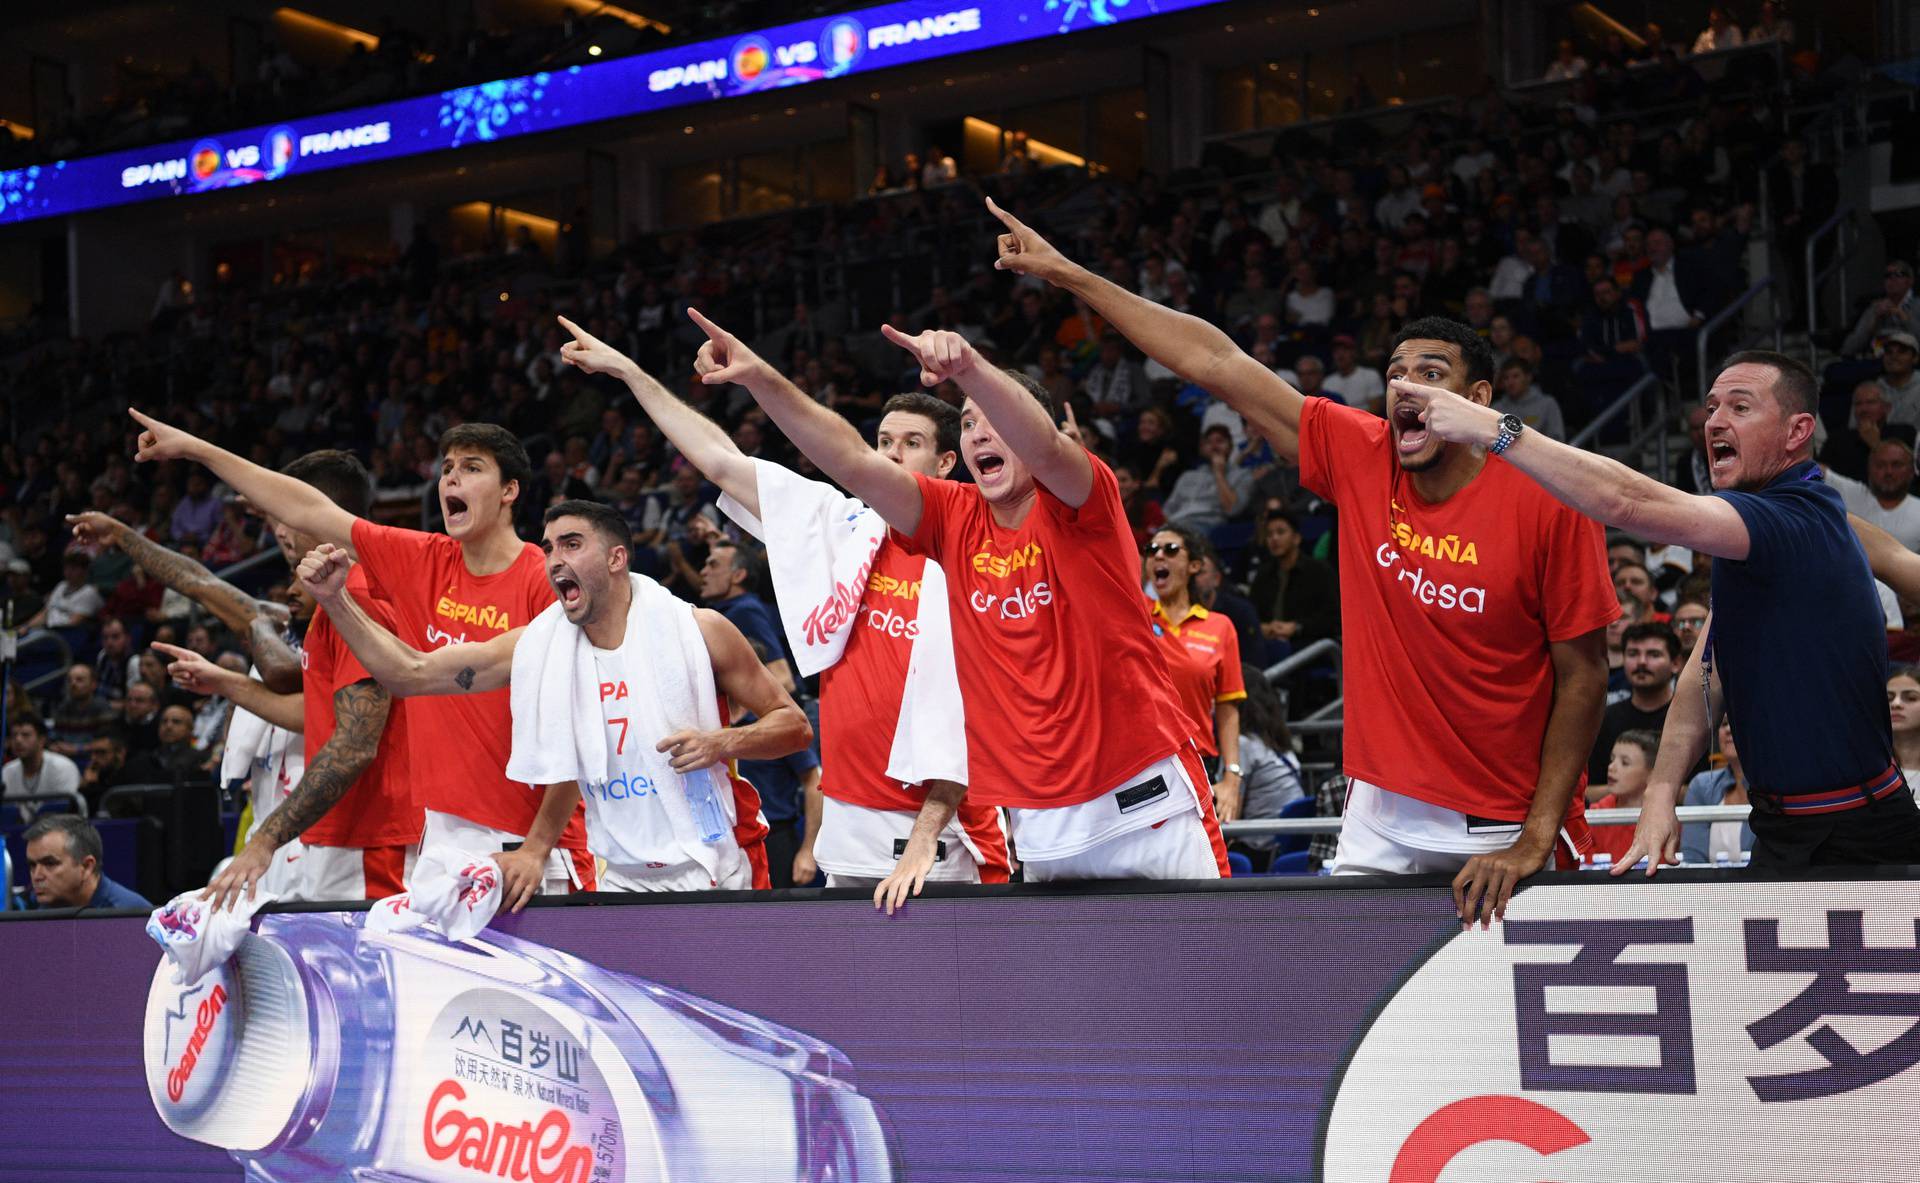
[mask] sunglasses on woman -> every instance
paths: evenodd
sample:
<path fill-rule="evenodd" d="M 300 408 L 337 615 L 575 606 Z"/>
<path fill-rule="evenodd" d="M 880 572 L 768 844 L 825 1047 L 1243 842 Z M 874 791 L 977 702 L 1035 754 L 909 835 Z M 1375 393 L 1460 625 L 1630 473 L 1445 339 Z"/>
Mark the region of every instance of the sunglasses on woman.
<path fill-rule="evenodd" d="M 1173 542 L 1149 544 L 1142 549 L 1142 555 L 1149 557 L 1160 555 L 1171 557 L 1182 552 L 1183 546 L 1181 542 Z"/>

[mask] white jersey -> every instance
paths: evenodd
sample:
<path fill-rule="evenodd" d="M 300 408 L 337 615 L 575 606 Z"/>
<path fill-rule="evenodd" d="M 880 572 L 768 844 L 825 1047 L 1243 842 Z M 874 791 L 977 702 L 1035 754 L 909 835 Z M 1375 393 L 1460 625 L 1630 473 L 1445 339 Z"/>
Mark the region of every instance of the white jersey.
<path fill-rule="evenodd" d="M 637 695 L 652 693 L 653 682 L 647 670 L 636 667 L 633 629 L 620 650 L 592 649 L 599 691 L 608 778 L 603 785 L 582 784 L 590 849 L 625 878 L 678 879 L 702 865 L 711 871 L 722 862 L 732 862 L 740 847 L 733 831 L 738 818 L 733 785 L 723 765 L 682 776 L 671 771 L 667 757 L 654 749 L 662 736 L 646 728 Z"/>

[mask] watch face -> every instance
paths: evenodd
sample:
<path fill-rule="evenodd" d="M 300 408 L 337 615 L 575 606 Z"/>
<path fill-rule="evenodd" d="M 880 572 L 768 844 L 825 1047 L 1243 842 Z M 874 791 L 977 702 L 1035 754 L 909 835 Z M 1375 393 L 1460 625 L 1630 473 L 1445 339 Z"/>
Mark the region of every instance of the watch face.
<path fill-rule="evenodd" d="M 1524 428 L 1524 422 L 1515 414 L 1505 414 L 1500 421 L 1500 429 L 1512 435 L 1518 435 Z"/>

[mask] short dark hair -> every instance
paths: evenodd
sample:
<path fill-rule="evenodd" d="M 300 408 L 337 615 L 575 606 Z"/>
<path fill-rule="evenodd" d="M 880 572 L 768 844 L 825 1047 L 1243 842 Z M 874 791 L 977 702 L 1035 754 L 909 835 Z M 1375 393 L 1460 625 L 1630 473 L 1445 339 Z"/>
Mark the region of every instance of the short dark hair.
<path fill-rule="evenodd" d="M 14 718 L 11 723 L 12 727 L 26 726 L 32 728 L 43 741 L 48 736 L 48 729 L 44 720 L 35 714 L 26 714 Z"/>
<path fill-rule="evenodd" d="M 938 452 L 958 452 L 960 415 L 957 409 L 940 399 L 921 391 L 909 391 L 896 394 L 887 399 L 882 408 L 882 417 L 894 413 L 919 415 L 930 420 L 935 427 L 935 445 Z"/>
<path fill-rule="evenodd" d="M 502 484 L 515 481 L 523 492 L 532 478 L 532 466 L 528 453 L 518 437 L 502 426 L 488 423 L 463 423 L 447 429 L 441 436 L 438 445 L 442 458 L 456 448 L 482 453 L 492 458 L 500 471 Z"/>
<path fill-rule="evenodd" d="M 722 536 L 709 543 L 709 551 L 725 548 L 733 551 L 732 570 L 745 572 L 746 576 L 741 589 L 748 594 L 757 594 L 768 585 L 770 574 L 765 553 L 761 548 L 730 536 Z"/>
<path fill-rule="evenodd" d="M 1735 365 L 1750 364 L 1771 368 L 1777 373 L 1771 392 L 1788 415 L 1816 413 L 1819 397 L 1819 382 L 1808 366 L 1796 358 L 1769 350 L 1742 350 L 1726 358 L 1716 375 L 1716 379 Z"/>
<path fill-rule="evenodd" d="M 1454 346 L 1466 367 L 1468 384 L 1484 381 L 1492 382 L 1494 375 L 1494 357 L 1491 345 L 1467 324 L 1446 317 L 1428 316 L 1409 321 L 1396 335 L 1390 349 L 1390 354 L 1408 341 L 1422 339 L 1437 340 Z"/>
<path fill-rule="evenodd" d="M 1644 621 L 1629 626 L 1622 635 L 1622 648 L 1636 641 L 1657 640 L 1664 644 L 1672 660 L 1678 661 L 1682 654 L 1681 644 L 1676 633 L 1669 623 L 1658 621 Z"/>
<path fill-rule="evenodd" d="M 50 814 L 37 819 L 23 834 L 23 845 L 28 845 L 41 838 L 57 832 L 66 835 L 67 854 L 78 862 L 92 856 L 98 869 L 103 861 L 103 845 L 98 831 L 88 820 L 75 814 Z"/>
<path fill-rule="evenodd" d="M 307 453 L 282 468 L 283 474 L 302 481 L 318 489 L 340 508 L 356 517 L 366 517 L 370 510 L 374 485 L 368 471 L 358 458 L 351 453 L 336 449 L 324 449 Z"/>
<path fill-rule="evenodd" d="M 1001 371 L 1011 378 L 1034 398 L 1046 412 L 1051 420 L 1059 421 L 1055 405 L 1050 394 L 1043 385 L 1019 368 L 1006 367 Z"/>
<path fill-rule="evenodd" d="M 631 529 L 625 517 L 610 506 L 600 502 L 582 499 L 570 499 L 555 504 L 545 511 L 542 525 L 549 525 L 558 518 L 572 516 L 584 518 L 608 544 L 626 549 L 631 557 L 632 551 Z"/>
<path fill-rule="evenodd" d="M 1643 752 L 1650 767 L 1656 762 L 1660 740 L 1660 733 L 1650 729 L 1632 729 L 1619 734 L 1614 741 L 1615 745 L 1625 743 L 1638 748 Z"/>
<path fill-rule="evenodd" d="M 1192 581 L 1197 575 L 1197 566 L 1203 560 L 1212 557 L 1212 548 L 1205 535 L 1184 524 L 1177 522 L 1164 522 L 1148 535 L 1149 544 L 1155 534 L 1172 533 L 1179 537 L 1188 557 L 1190 568 L 1188 594 L 1192 595 Z"/>

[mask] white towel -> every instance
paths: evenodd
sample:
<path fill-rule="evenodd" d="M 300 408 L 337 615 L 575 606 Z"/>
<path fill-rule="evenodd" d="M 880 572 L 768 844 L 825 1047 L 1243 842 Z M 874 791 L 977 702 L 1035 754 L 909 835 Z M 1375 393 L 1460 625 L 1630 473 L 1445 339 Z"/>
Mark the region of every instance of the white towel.
<path fill-rule="evenodd" d="M 243 891 L 229 910 L 217 910 L 196 889 L 177 896 L 152 912 L 145 929 L 174 964 L 174 979 L 180 986 L 191 986 L 231 957 L 251 927 L 252 918 L 257 909 L 277 899 L 273 893 L 261 889 L 250 900 Z"/>
<path fill-rule="evenodd" d="M 534 619 L 516 646 L 511 677 L 512 749 L 506 772 L 509 778 L 538 784 L 577 780 L 588 805 L 589 848 L 614 865 L 628 865 L 624 852 L 647 848 L 653 838 L 619 831 L 624 812 L 598 808 L 609 777 L 607 739 L 592 644 L 583 629 L 568 622 L 557 602 Z M 630 728 L 627 750 L 635 754 L 641 772 L 664 790 L 658 794 L 678 845 L 713 874 L 719 858 L 694 817 L 688 791 L 711 792 L 730 827 L 735 819 L 728 771 L 720 766 L 695 772 L 706 784 L 692 784 L 672 769 L 670 756 L 654 750 L 660 738 L 681 730 L 715 731 L 723 727 L 710 657 L 691 606 L 645 576 L 631 574 L 632 599 L 620 653 L 628 670 L 650 676 L 647 684 L 633 687 L 626 710 Z"/>
<path fill-rule="evenodd" d="M 503 900 L 503 885 L 498 865 L 491 857 L 477 856 L 453 846 L 442 844 L 425 848 L 417 858 L 406 892 L 374 902 L 365 926 L 372 931 L 402 932 L 432 921 L 453 940 L 467 940 L 489 924 Z"/>
<path fill-rule="evenodd" d="M 811 676 L 839 662 L 856 625 L 876 553 L 887 537 L 887 525 L 874 510 L 823 482 L 807 480 L 777 464 L 756 459 L 754 466 L 763 521 L 730 496 L 722 495 L 718 506 L 765 545 L 781 620 L 801 676 Z M 908 672 L 889 760 L 888 776 L 913 785 L 936 779 L 967 783 L 965 715 L 955 667 L 945 572 L 930 558 L 925 565 L 918 602 L 918 631 L 912 643 Z"/>

